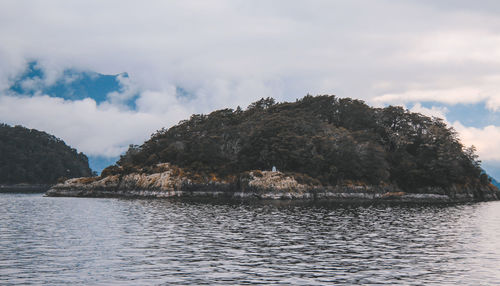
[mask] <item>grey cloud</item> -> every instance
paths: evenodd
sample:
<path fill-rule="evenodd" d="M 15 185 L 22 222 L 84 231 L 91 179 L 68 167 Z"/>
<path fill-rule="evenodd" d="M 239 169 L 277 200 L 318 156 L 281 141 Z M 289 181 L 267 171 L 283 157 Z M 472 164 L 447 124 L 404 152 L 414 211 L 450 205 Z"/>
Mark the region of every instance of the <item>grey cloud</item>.
<path fill-rule="evenodd" d="M 75 68 L 107 74 L 129 73 L 131 91 L 141 94 L 137 102 L 140 109 L 134 120 L 145 120 L 144 126 L 131 124 L 130 128 L 154 129 L 153 118 L 164 125 L 173 124 L 191 112 L 207 112 L 215 108 L 244 106 L 261 97 L 273 96 L 280 100 L 293 100 L 306 94 L 334 94 L 364 99 L 370 103 L 389 104 L 396 102 L 375 100 L 389 94 L 403 103 L 409 100 L 401 97 L 420 91 L 481 90 L 494 90 L 499 87 L 487 79 L 498 76 L 500 68 L 495 43 L 500 33 L 499 6 L 496 1 L 359 1 L 146 1 L 35 1 L 0 1 L 0 90 L 6 88 L 13 76 L 21 71 L 28 60 L 37 59 L 46 70 L 55 77 L 66 68 Z M 451 35 L 475 42 L 473 35 L 479 32 L 487 38 L 483 45 L 475 50 L 476 56 L 470 56 L 466 45 L 459 43 L 433 45 L 435 39 L 443 39 L 440 35 Z M 119 109 L 120 97 L 130 96 L 131 92 L 112 95 L 113 100 L 94 109 L 112 107 L 127 116 L 130 111 Z M 2 113 L 0 120 L 32 122 L 9 113 Z M 177 98 L 174 91 L 178 85 L 192 94 L 190 98 Z M 57 131 L 54 120 L 38 117 L 39 122 L 47 121 L 42 127 Z M 438 91 L 433 98 L 453 104 L 453 99 L 448 93 L 440 95 Z M 472 97 L 494 104 L 500 101 L 493 92 L 487 97 Z M 43 102 L 43 108 L 70 108 L 48 100 Z M 124 139 L 119 142 L 101 141 L 110 146 L 118 146 L 133 138 L 118 134 Z M 71 106 L 75 112 L 94 114 L 80 105 Z M 144 133 L 133 131 L 135 142 L 145 139 Z M 427 56 L 446 54 L 448 50 L 455 55 L 446 59 Z M 92 128 L 106 128 L 110 126 L 94 124 Z M 160 120 L 166 112 L 170 113 L 168 120 Z M 4 101 L 5 104 L 20 104 L 15 101 Z M 72 124 L 81 125 L 76 119 Z"/>

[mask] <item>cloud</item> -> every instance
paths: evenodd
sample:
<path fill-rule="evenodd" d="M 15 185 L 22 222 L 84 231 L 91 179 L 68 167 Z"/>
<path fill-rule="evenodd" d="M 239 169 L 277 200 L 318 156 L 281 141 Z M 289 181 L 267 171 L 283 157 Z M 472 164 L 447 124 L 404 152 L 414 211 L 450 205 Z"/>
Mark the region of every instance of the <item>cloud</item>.
<path fill-rule="evenodd" d="M 447 115 L 450 111 L 448 107 L 441 107 L 433 106 L 429 108 L 423 107 L 420 103 L 416 103 L 409 111 L 420 113 L 427 116 L 442 118 L 449 126 L 454 128 L 458 132 L 460 140 L 464 146 L 470 146 L 474 145 L 477 149 L 477 153 L 480 157 L 481 160 L 500 163 L 500 154 L 498 151 L 500 144 L 500 126 L 490 125 L 478 128 L 478 127 L 465 126 L 461 121 L 448 122 Z"/>
<path fill-rule="evenodd" d="M 444 120 L 449 126 L 454 128 L 458 132 L 460 140 L 464 146 L 470 146 L 474 145 L 477 149 L 477 153 L 481 160 L 488 161 L 497 166 L 500 162 L 500 152 L 498 152 L 500 144 L 500 126 L 490 125 L 479 128 L 475 127 L 466 126 L 459 121 L 458 120 L 450 123 L 447 119 L 447 114 L 450 110 L 446 107 L 441 107 L 433 106 L 430 108 L 423 107 L 420 103 L 416 103 L 409 111 L 420 113 L 429 116 L 439 117 Z"/>
<path fill-rule="evenodd" d="M 458 132 L 460 140 L 464 146 L 470 146 L 474 145 L 477 149 L 477 153 L 482 161 L 487 161 L 492 166 L 496 166 L 500 165 L 500 154 L 499 150 L 500 142 L 500 126 L 490 125 L 479 128 L 475 127 L 466 126 L 459 121 L 455 121 L 451 123 L 448 121 L 446 116 L 449 111 L 448 107 L 439 107 L 433 106 L 430 108 L 423 107 L 420 103 L 416 103 L 409 111 L 421 113 L 427 116 L 432 116 L 442 118 L 448 125 L 452 127 Z"/>
<path fill-rule="evenodd" d="M 500 107 L 500 96 L 494 96 L 496 97 L 492 97 L 488 98 L 488 99 L 486 103 L 486 107 L 491 110 L 495 112 L 499 111 Z"/>
<path fill-rule="evenodd" d="M 490 125 L 483 128 L 468 127 L 464 126 L 458 121 L 452 124 L 455 130 L 457 131 L 462 142 L 465 146 L 469 146 L 473 145 L 477 148 L 477 152 L 481 160 L 489 161 L 493 161 L 500 162 L 500 153 L 498 149 L 500 145 L 500 126 L 496 126 Z"/>
<path fill-rule="evenodd" d="M 110 92 L 106 94 L 107 103 L 116 106 L 120 107 L 123 109 L 129 108 L 128 102 L 134 99 L 140 92 L 138 87 L 133 80 L 129 79 L 128 74 L 121 73 L 116 78 L 119 83 L 120 89 L 115 91 Z"/>
<path fill-rule="evenodd" d="M 326 1 L 224 1 L 168 1 L 152 0 L 145 3 L 125 0 L 43 1 L 0 1 L 0 121 L 41 129 L 55 134 L 83 151 L 92 154 L 117 155 L 128 143 L 140 143 L 156 129 L 173 124 L 193 113 L 205 113 L 218 108 L 244 106 L 262 97 L 272 96 L 280 100 L 294 100 L 307 94 L 331 94 L 362 99 L 378 106 L 389 104 L 414 104 L 414 110 L 425 114 L 446 115 L 445 109 L 421 107 L 418 102 L 429 101 L 451 105 L 484 102 L 492 112 L 500 111 L 500 3 L 496 1 L 448 1 L 415 0 L 399 1 L 378 0 Z M 46 87 L 60 79 L 64 70 L 71 69 L 108 74 L 127 72 L 129 76 L 120 78 L 122 90 L 108 94 L 106 103 L 97 104 L 90 99 L 71 101 L 53 98 L 39 94 L 33 98 L 16 97 L 5 91 L 31 60 L 37 60 L 45 75 L 41 80 Z M 475 137 L 487 140 L 481 128 L 475 130 L 464 128 L 471 143 Z M 488 154 L 491 146 L 477 144 L 480 154 Z M 40 82 L 24 82 L 35 89 Z M 182 88 L 188 96 L 180 95 L 177 88 Z M 135 111 L 126 103 L 135 101 Z"/>
<path fill-rule="evenodd" d="M 440 102 L 448 104 L 467 103 L 475 103 L 486 100 L 488 98 L 486 95 L 482 94 L 480 90 L 475 88 L 466 87 L 464 88 L 455 88 L 432 90 L 409 90 L 399 93 L 394 93 L 384 94 L 373 99 L 374 102 L 381 103 L 397 103 L 402 104 L 412 102 L 420 102 L 424 101 L 429 102 Z"/>
<path fill-rule="evenodd" d="M 416 103 L 410 110 L 412 112 L 420 113 L 427 116 L 433 117 L 437 117 L 442 119 L 446 119 L 446 113 L 448 112 L 448 108 L 444 107 L 438 107 L 432 106 L 431 108 L 427 108 L 423 107 L 420 103 Z"/>
<path fill-rule="evenodd" d="M 480 30 L 443 30 L 430 33 L 418 39 L 415 43 L 415 47 L 403 56 L 413 58 L 414 60 L 430 62 L 435 65 L 445 63 L 456 65 L 475 63 L 490 65 L 500 63 L 500 33 L 490 31 Z"/>
<path fill-rule="evenodd" d="M 88 155 L 111 157 L 117 156 L 126 150 L 127 146 L 132 143 L 140 144 L 155 131 L 165 126 L 171 125 L 177 122 L 179 118 L 186 118 L 190 113 L 187 109 L 174 104 L 168 108 L 163 109 L 161 113 L 153 112 L 153 113 L 126 111 L 110 105 L 97 105 L 94 100 L 88 99 L 71 101 L 44 95 L 31 97 L 0 96 L 0 113 L 4 122 L 11 124 L 17 124 L 45 131 L 65 140 L 67 144 Z"/>
<path fill-rule="evenodd" d="M 488 109 L 494 112 L 500 110 L 500 75 L 493 74 L 481 77 L 475 76 L 467 82 L 456 80 L 451 81 L 448 79 L 434 80 L 435 82 L 428 83 L 422 86 L 409 86 L 398 92 L 386 93 L 372 98 L 371 100 L 375 105 L 392 104 L 404 104 L 418 102 L 434 102 L 448 104 L 448 105 L 484 103 Z M 390 83 L 385 83 L 381 82 L 374 86 L 381 88 L 386 87 L 391 88 Z"/>
<path fill-rule="evenodd" d="M 64 68 L 75 68 L 109 74 L 128 72 L 139 90 L 152 90 L 166 93 L 171 86 L 180 86 L 201 98 L 199 109 L 220 107 L 234 100 L 237 104 L 251 102 L 272 92 L 275 97 L 291 100 L 309 93 L 330 93 L 370 100 L 374 97 L 386 94 L 401 94 L 434 78 L 441 80 L 444 75 L 450 75 L 449 67 L 457 57 L 467 57 L 470 48 L 475 48 L 476 54 L 490 60 L 493 65 L 499 64 L 494 52 L 500 29 L 494 16 L 484 12 L 480 4 L 474 5 L 463 3 L 459 6 L 416 1 L 403 1 L 396 3 L 385 1 L 316 1 L 306 4 L 301 1 L 212 1 L 208 4 L 197 1 L 150 1 L 146 4 L 129 1 L 74 1 L 71 5 L 57 0 L 46 3 L 22 0 L 0 3 L 0 62 L 10 58 L 37 59 L 49 75 L 47 80 L 57 77 Z M 396 82 L 394 90 L 370 88 L 378 82 Z M 13 62 L 10 69 L 14 73 L 22 70 L 23 60 Z M 491 70 L 482 69 L 468 74 L 490 75 Z M 457 74 L 465 77 L 462 70 L 453 69 L 450 76 Z M 222 100 L 223 94 L 230 94 L 232 98 Z M 425 90 L 435 90 L 437 86 L 430 86 Z M 436 68 L 436 62 L 446 67 Z M 474 47 L 474 42 L 480 43 L 479 47 Z"/>
<path fill-rule="evenodd" d="M 76 67 L 106 74 L 115 74 L 127 71 L 140 88 L 163 91 L 173 85 L 204 93 L 216 101 L 220 90 L 213 82 L 220 81 L 229 83 L 226 91 L 239 101 L 251 95 L 252 99 L 259 99 L 259 94 L 249 95 L 237 88 L 252 81 L 257 89 L 279 82 L 283 84 L 280 90 L 270 89 L 290 99 L 312 92 L 324 93 L 345 90 L 357 96 L 366 97 L 369 93 L 365 90 L 358 92 L 370 79 L 381 68 L 391 68 L 388 60 L 391 54 L 405 48 L 400 39 L 406 29 L 415 30 L 418 25 L 398 26 L 384 19 L 402 20 L 403 16 L 416 20 L 427 9 L 413 5 L 392 4 L 384 7 L 384 1 L 367 5 L 364 1 L 335 2 L 331 1 L 317 1 L 306 5 L 299 1 L 248 2 L 244 1 L 212 1 L 208 4 L 188 1 L 148 1 L 147 5 L 129 1 L 95 1 L 75 2 L 70 5 L 63 1 L 44 3 L 28 1 L 0 3 L 0 36 L 4 39 L 0 49 L 5 51 L 6 57 L 15 54 L 24 59 L 38 59 L 47 70 L 56 76 L 62 69 Z M 359 9 L 360 5 L 367 8 L 365 13 Z"/>

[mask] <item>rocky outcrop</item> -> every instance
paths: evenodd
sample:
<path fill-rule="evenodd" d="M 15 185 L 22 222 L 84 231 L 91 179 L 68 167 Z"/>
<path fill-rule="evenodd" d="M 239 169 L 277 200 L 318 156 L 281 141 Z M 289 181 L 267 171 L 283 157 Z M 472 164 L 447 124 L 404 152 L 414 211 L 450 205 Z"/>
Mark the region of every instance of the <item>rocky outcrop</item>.
<path fill-rule="evenodd" d="M 414 202 L 454 202 L 484 200 L 498 200 L 500 195 L 494 187 L 471 188 L 452 186 L 446 189 L 440 188 L 430 188 L 420 189 L 410 193 L 404 191 L 393 185 L 377 186 L 354 185 L 338 186 L 316 186 L 299 183 L 294 177 L 280 172 L 264 171 L 253 171 L 244 173 L 237 179 L 230 181 L 221 180 L 214 177 L 210 178 L 194 178 L 176 167 L 168 164 L 157 164 L 155 173 L 137 172 L 124 175 L 111 175 L 104 177 L 90 177 L 70 179 L 54 186 L 45 194 L 49 196 L 102 197 L 153 197 L 157 198 L 174 197 L 209 197 L 247 199 L 294 199 L 348 201 L 391 201 Z"/>

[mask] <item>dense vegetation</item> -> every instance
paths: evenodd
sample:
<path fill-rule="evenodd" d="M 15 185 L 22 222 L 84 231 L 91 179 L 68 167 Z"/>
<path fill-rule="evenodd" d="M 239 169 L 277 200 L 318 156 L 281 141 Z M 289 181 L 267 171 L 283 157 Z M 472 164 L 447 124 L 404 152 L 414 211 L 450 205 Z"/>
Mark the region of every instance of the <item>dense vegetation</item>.
<path fill-rule="evenodd" d="M 252 104 L 245 110 L 222 109 L 206 115 L 193 115 L 172 128 L 159 130 L 141 146 L 131 146 L 125 155 L 118 162 L 122 170 L 129 171 L 150 167 L 159 162 L 169 162 L 207 176 L 233 177 L 241 172 L 254 169 L 269 170 L 274 166 L 281 171 L 290 173 L 315 184 L 332 185 L 354 182 L 370 184 L 393 184 L 410 191 L 419 187 L 436 186 L 446 187 L 452 184 L 474 185 L 489 184 L 487 174 L 483 176 L 473 147 L 465 148 L 458 139 L 455 131 L 438 118 L 432 118 L 416 113 L 412 113 L 400 107 L 370 108 L 363 101 L 332 96 L 308 96 L 293 103 L 277 103 L 271 98 L 262 99 Z M 108 174 L 120 169 L 115 166 L 107 168 L 103 173 Z"/>
<path fill-rule="evenodd" d="M 63 141 L 47 133 L 18 126 L 13 127 L 4 124 L 0 124 L 0 184 L 7 184 L 25 183 L 38 184 L 49 184 L 56 183 L 58 179 L 93 175 L 89 167 L 87 157 L 66 145 Z"/>

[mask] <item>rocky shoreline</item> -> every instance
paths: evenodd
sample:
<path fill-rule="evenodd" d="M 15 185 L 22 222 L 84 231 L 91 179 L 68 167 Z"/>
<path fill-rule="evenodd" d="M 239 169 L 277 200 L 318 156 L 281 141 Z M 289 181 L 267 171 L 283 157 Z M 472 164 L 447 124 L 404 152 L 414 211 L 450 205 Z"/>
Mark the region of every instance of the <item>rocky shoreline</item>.
<path fill-rule="evenodd" d="M 372 201 L 430 202 L 461 202 L 499 200 L 500 195 L 495 188 L 468 188 L 456 186 L 451 186 L 447 189 L 439 188 L 430 188 L 420 189 L 415 192 L 406 192 L 392 185 L 380 186 L 351 185 L 345 186 L 314 186 L 299 183 L 294 177 L 279 172 L 265 171 L 249 171 L 232 182 L 222 180 L 204 178 L 204 181 L 194 180 L 185 175 L 179 168 L 173 167 L 168 164 L 158 164 L 156 173 L 144 173 L 140 172 L 123 175 L 112 175 L 104 177 L 90 177 L 70 179 L 64 182 L 53 186 L 46 192 L 46 196 L 87 197 L 120 197 L 129 198 L 133 197 L 156 198 L 183 197 L 200 197 L 242 199 L 295 200 L 325 200 L 343 202 L 357 201 L 361 202 Z"/>

